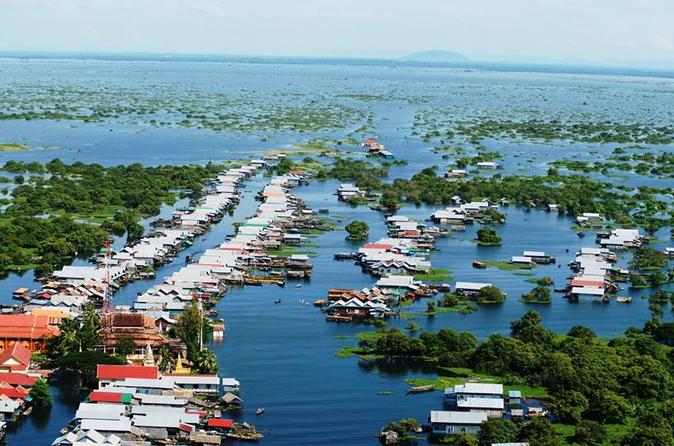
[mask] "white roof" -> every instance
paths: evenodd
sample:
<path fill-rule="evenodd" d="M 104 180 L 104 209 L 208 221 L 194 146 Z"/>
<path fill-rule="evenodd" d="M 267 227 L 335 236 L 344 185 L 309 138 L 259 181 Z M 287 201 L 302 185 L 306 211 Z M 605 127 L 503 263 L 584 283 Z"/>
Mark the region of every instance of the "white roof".
<path fill-rule="evenodd" d="M 114 404 L 81 403 L 75 415 L 75 418 L 80 419 L 90 419 L 113 420 L 119 420 L 124 414 L 126 409 L 124 405 Z"/>
<path fill-rule="evenodd" d="M 376 287 L 409 287 L 415 285 L 414 278 L 413 276 L 399 275 L 387 275 L 389 276 L 381 277 L 376 283 Z"/>
<path fill-rule="evenodd" d="M 109 432 L 129 432 L 131 428 L 131 421 L 127 418 L 116 420 L 100 420 L 88 419 L 82 420 L 80 426 L 82 430 L 90 430 L 92 429 L 100 431 Z"/>
<path fill-rule="evenodd" d="M 513 263 L 532 263 L 532 259 L 530 257 L 522 256 L 512 256 L 511 261 Z"/>
<path fill-rule="evenodd" d="M 172 382 L 176 384 L 199 384 L 220 385 L 220 378 L 216 375 L 175 375 L 173 376 L 164 376 L 163 379 L 164 380 Z"/>
<path fill-rule="evenodd" d="M 431 423 L 453 424 L 464 425 L 478 425 L 487 420 L 487 414 L 482 412 L 472 412 L 450 411 L 431 411 L 430 419 Z"/>
<path fill-rule="evenodd" d="M 133 397 L 140 400 L 142 404 L 151 405 L 160 405 L 183 406 L 187 404 L 187 400 L 178 398 L 168 395 L 158 395 L 142 394 L 136 393 Z"/>
<path fill-rule="evenodd" d="M 573 287 L 571 291 L 572 294 L 579 294 L 590 295 L 603 296 L 605 291 L 603 287 L 587 286 L 582 287 Z"/>
<path fill-rule="evenodd" d="M 523 251 L 523 256 L 528 257 L 546 257 L 545 252 L 539 251 Z"/>
<path fill-rule="evenodd" d="M 504 407 L 504 402 L 502 398 L 495 398 L 491 397 L 487 398 L 482 398 L 471 397 L 457 401 L 457 406 L 461 408 L 476 409 L 502 410 Z"/>
<path fill-rule="evenodd" d="M 222 378 L 221 382 L 223 386 L 228 387 L 239 387 L 240 383 L 237 379 L 233 378 Z"/>
<path fill-rule="evenodd" d="M 445 390 L 445 393 L 472 394 L 480 394 L 503 395 L 503 384 L 485 383 L 465 383 L 461 385 L 457 385 L 450 387 Z"/>
<path fill-rule="evenodd" d="M 488 283 L 466 282 L 457 282 L 455 286 L 455 289 L 471 290 L 478 291 L 486 287 L 492 286 L 492 283 Z"/>

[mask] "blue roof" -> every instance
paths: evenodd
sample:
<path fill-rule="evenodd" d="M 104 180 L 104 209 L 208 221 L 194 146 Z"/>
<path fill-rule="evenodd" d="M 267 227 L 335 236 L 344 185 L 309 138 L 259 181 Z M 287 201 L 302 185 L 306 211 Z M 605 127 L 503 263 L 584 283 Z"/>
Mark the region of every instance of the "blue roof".
<path fill-rule="evenodd" d="M 511 398 L 521 398 L 521 391 L 517 390 L 510 390 L 508 393 L 508 397 Z"/>

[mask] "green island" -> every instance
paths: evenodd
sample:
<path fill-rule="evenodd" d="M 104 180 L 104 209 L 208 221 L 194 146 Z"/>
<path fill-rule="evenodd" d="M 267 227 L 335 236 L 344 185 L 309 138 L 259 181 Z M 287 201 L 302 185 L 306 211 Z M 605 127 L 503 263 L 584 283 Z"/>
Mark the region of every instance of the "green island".
<path fill-rule="evenodd" d="M 674 218 L 674 208 L 671 202 L 658 197 L 659 193 L 668 194 L 667 190 L 660 190 L 643 186 L 636 188 L 620 186 L 579 175 L 563 175 L 551 168 L 545 176 L 512 176 L 483 178 L 479 177 L 456 181 L 447 181 L 442 176 L 438 176 L 435 168 L 426 168 L 407 179 L 396 178 L 389 184 L 381 184 L 381 207 L 390 211 L 399 208 L 403 202 L 419 204 L 442 205 L 450 205 L 453 196 L 457 195 L 468 201 L 480 199 L 487 199 L 496 203 L 504 197 L 514 204 L 529 207 L 543 207 L 550 204 L 558 204 L 559 214 L 579 215 L 585 212 L 597 212 L 623 227 L 641 226 L 650 234 L 663 227 L 671 225 Z"/>
<path fill-rule="evenodd" d="M 22 144 L 14 143 L 0 143 L 0 152 L 7 151 L 7 152 L 12 151 L 21 151 L 30 150 L 30 147 L 27 146 Z"/>
<path fill-rule="evenodd" d="M 520 423 L 505 419 L 484 422 L 476 436 L 447 438 L 451 444 L 480 445 L 496 442 L 529 441 L 533 444 L 548 445 L 594 444 L 601 445 L 621 444 L 626 446 L 668 444 L 674 425 L 674 378 L 672 374 L 674 322 L 662 322 L 655 316 L 641 329 L 631 327 L 621 336 L 610 339 L 600 339 L 588 328 L 577 325 L 564 335 L 555 334 L 541 325 L 541 317 L 537 312 L 529 311 L 520 319 L 512 322 L 510 336 L 494 334 L 479 342 L 473 334 L 446 328 L 439 331 L 407 335 L 397 329 L 383 328 L 367 336 L 362 336 L 357 347 L 344 347 L 342 357 L 359 356 L 361 361 L 394 361 L 398 364 L 422 363 L 435 366 L 435 378 L 407 378 L 406 382 L 413 387 L 432 385 L 437 392 L 470 379 L 482 382 L 504 384 L 506 390 L 519 389 L 525 398 L 543 399 L 554 415 L 553 421 L 542 418 Z M 591 434 L 593 439 L 588 444 L 586 437 Z"/>
<path fill-rule="evenodd" d="M 56 159 L 47 163 L 7 161 L 0 170 L 17 174 L 8 205 L 0 214 L 0 228 L 4 235 L 0 240 L 0 274 L 34 268 L 37 275 L 45 275 L 78 257 L 88 257 L 95 253 L 112 234 L 119 235 L 126 233 L 129 241 L 143 237 L 143 227 L 137 222 L 142 218 L 158 214 L 162 204 L 172 204 L 181 196 L 196 197 L 211 178 L 224 169 L 222 164 L 145 167 L 139 164 L 110 167 L 78 162 L 68 165 Z"/>

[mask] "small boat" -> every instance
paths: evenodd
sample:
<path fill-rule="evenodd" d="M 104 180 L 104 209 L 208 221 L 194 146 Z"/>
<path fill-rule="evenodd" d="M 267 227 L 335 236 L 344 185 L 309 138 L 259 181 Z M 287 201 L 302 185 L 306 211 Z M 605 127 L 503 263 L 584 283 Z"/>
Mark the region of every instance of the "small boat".
<path fill-rule="evenodd" d="M 256 415 L 260 415 L 264 413 L 265 411 L 265 409 L 263 408 L 258 408 L 256 411 Z"/>
<path fill-rule="evenodd" d="M 408 390 L 408 393 L 416 394 L 417 393 L 423 393 L 433 391 L 435 387 L 431 384 L 432 385 L 417 386 L 413 387 Z"/>
<path fill-rule="evenodd" d="M 274 304 L 279 304 L 283 301 L 280 299 L 281 298 L 277 299 L 274 301 Z"/>
<path fill-rule="evenodd" d="M 583 238 L 587 235 L 584 232 L 580 231 L 578 233 L 577 231 L 577 235 L 579 238 Z"/>
<path fill-rule="evenodd" d="M 621 303 L 631 303 L 632 301 L 632 297 L 630 296 L 620 296 L 616 297 L 616 302 Z"/>
<path fill-rule="evenodd" d="M 302 286 L 301 282 L 300 284 L 298 284 L 297 283 L 296 288 L 301 288 Z"/>
<path fill-rule="evenodd" d="M 484 262 L 479 261 L 475 260 L 472 264 L 472 267 L 478 269 L 483 269 L 487 268 L 487 264 Z"/>

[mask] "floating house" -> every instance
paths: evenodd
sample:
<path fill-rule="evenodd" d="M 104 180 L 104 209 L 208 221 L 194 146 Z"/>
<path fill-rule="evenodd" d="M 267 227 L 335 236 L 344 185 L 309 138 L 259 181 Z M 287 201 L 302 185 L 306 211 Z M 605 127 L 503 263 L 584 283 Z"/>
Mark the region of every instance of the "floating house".
<path fill-rule="evenodd" d="M 601 225 L 603 222 L 603 217 L 598 213 L 590 212 L 586 212 L 576 217 L 576 225 L 583 227 L 591 227 Z"/>
<path fill-rule="evenodd" d="M 488 419 L 487 414 L 480 412 L 446 411 L 431 411 L 429 421 L 431 428 L 431 434 L 435 436 L 441 436 L 468 433 L 478 433 L 481 424 Z"/>
<path fill-rule="evenodd" d="M 482 162 L 478 162 L 475 166 L 479 169 L 484 169 L 489 170 L 498 169 L 500 165 L 495 162 L 491 161 L 484 161 Z"/>
<path fill-rule="evenodd" d="M 463 282 L 457 282 L 455 286 L 455 293 L 459 295 L 469 297 L 477 295 L 482 288 L 488 287 L 492 286 L 492 283 Z"/>
<path fill-rule="evenodd" d="M 637 248 L 648 242 L 647 238 L 640 234 L 639 229 L 613 229 L 611 232 L 604 236 L 598 234 L 598 242 L 602 247 L 616 249 L 624 249 Z"/>
<path fill-rule="evenodd" d="M 366 194 L 365 191 L 360 190 L 360 189 L 352 184 L 346 183 L 340 185 L 337 191 L 338 200 L 343 201 L 347 201 L 351 199 L 358 198 L 364 198 Z"/>

